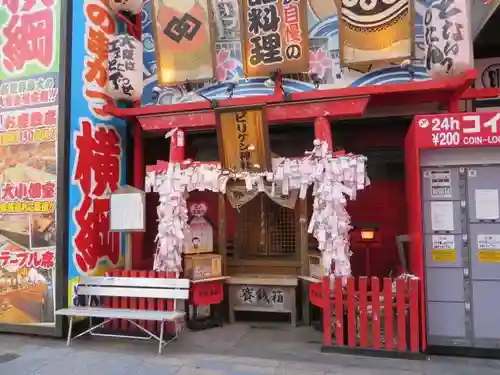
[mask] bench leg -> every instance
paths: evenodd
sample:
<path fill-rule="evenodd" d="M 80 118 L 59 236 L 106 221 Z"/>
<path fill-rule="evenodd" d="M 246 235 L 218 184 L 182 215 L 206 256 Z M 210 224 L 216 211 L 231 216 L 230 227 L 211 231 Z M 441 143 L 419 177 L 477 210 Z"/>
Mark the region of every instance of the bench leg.
<path fill-rule="evenodd" d="M 163 346 L 164 327 L 166 323 L 163 321 L 161 321 L 160 333 L 159 348 L 159 354 L 163 353 L 162 352 Z"/>
<path fill-rule="evenodd" d="M 71 340 L 72 331 L 73 321 L 73 316 L 70 317 L 68 332 L 67 342 L 67 346 L 70 346 Z"/>

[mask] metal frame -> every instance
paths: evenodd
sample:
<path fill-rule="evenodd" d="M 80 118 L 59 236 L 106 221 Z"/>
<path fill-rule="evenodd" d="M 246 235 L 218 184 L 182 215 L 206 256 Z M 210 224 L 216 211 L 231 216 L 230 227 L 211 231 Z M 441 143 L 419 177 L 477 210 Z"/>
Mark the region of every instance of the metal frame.
<path fill-rule="evenodd" d="M 71 76 L 71 54 L 66 52 L 70 50 L 72 27 L 72 11 L 73 1 L 61 1 L 59 18 L 60 30 L 59 47 L 60 45 L 59 68 L 58 107 L 59 112 L 57 130 L 57 170 L 56 221 L 57 229 L 55 263 L 55 310 L 62 308 L 67 305 L 68 300 L 67 285 L 67 270 L 68 248 L 67 244 L 68 212 L 68 203 L 69 165 L 69 133 L 67 125 L 70 121 L 70 109 L 69 111 Z M 48 326 L 44 325 L 30 325 L 0 323 L 0 332 L 5 332 L 60 337 L 64 337 L 64 317 L 55 315 L 55 325 Z"/>
<path fill-rule="evenodd" d="M 75 314 L 70 308 L 58 310 L 59 315 L 69 316 L 69 325 L 66 345 L 70 347 L 71 341 L 88 334 L 95 336 L 149 340 L 154 338 L 159 342 L 158 353 L 161 354 L 163 348 L 177 339 L 182 327 L 178 315 L 174 313 L 174 317 L 169 320 L 167 312 L 155 319 L 141 315 L 141 310 L 137 310 L 137 315 L 131 319 L 120 316 L 110 317 L 112 310 L 121 310 L 113 308 L 99 308 L 100 310 L 109 311 L 109 315 L 105 317 L 103 322 L 93 325 L 92 316 L 99 317 L 100 314 L 96 314 L 96 309 L 91 307 L 91 298 L 95 296 L 127 297 L 165 298 L 174 300 L 174 312 L 177 312 L 177 299 L 185 300 L 189 299 L 189 287 L 190 281 L 186 279 L 157 279 L 141 278 L 111 277 L 82 277 L 78 285 L 78 290 L 81 294 L 86 296 L 86 307 L 79 309 L 79 313 Z M 125 320 L 142 331 L 147 336 L 113 334 L 107 333 L 93 332 L 116 319 Z M 72 338 L 73 324 L 75 316 L 89 317 L 89 328 Z M 158 336 L 132 319 L 161 322 L 160 336 Z M 175 336 L 167 341 L 163 340 L 165 322 L 175 322 Z"/>

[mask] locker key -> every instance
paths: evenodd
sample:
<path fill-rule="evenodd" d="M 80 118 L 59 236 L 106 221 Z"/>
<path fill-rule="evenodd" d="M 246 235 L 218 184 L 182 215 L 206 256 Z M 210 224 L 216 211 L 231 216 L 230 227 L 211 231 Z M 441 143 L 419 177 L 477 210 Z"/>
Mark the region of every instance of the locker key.
<path fill-rule="evenodd" d="M 464 242 L 468 240 L 468 238 L 467 234 L 463 234 L 462 237 L 462 239 Z"/>
<path fill-rule="evenodd" d="M 470 311 L 471 306 L 469 302 L 465 302 L 465 309 L 466 311 Z"/>
<path fill-rule="evenodd" d="M 467 277 L 469 276 L 469 269 L 468 268 L 464 268 L 464 276 Z"/>
<path fill-rule="evenodd" d="M 465 200 L 462 200 L 460 203 L 462 208 L 465 208 L 467 204 Z"/>

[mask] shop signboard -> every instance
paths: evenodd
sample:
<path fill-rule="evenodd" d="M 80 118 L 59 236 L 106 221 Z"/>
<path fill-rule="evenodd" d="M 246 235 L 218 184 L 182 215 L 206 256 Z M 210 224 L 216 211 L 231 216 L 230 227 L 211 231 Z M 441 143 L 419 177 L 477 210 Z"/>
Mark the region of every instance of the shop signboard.
<path fill-rule="evenodd" d="M 440 148 L 470 146 L 475 147 L 488 145 L 491 146 L 496 146 L 500 145 L 500 112 L 476 112 L 472 113 L 461 113 L 430 115 L 424 115 L 416 117 L 418 128 L 417 134 L 421 140 L 423 147 L 430 148 Z"/>
<path fill-rule="evenodd" d="M 117 32 L 115 17 L 105 1 L 95 0 L 85 0 L 73 5 L 71 96 L 70 145 L 69 158 L 70 170 L 68 243 L 68 304 L 78 305 L 78 300 L 74 292 L 80 275 L 101 275 L 107 270 L 124 263 L 121 243 L 122 237 L 120 233 L 110 231 L 110 197 L 112 192 L 125 183 L 125 148 L 126 126 L 123 121 L 110 117 L 102 107 L 113 100 L 107 95 L 108 73 L 108 42 Z"/>
<path fill-rule="evenodd" d="M 55 327 L 54 313 L 56 297 L 56 250 L 56 224 L 57 172 L 58 155 L 57 150 L 59 108 L 59 88 L 60 0 L 33 1 L 20 0 L 16 1 L 3 1 L 0 10 L 0 324 L 8 326 L 28 325 L 32 327 Z"/>

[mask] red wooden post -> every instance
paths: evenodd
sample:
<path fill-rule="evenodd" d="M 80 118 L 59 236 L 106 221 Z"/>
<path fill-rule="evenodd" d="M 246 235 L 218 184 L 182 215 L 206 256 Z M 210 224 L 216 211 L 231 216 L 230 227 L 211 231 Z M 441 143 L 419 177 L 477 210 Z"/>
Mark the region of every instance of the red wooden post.
<path fill-rule="evenodd" d="M 331 346 L 332 344 L 331 318 L 332 316 L 331 310 L 332 306 L 332 302 L 330 298 L 331 291 L 330 290 L 330 281 L 328 276 L 324 276 L 322 280 L 322 294 L 324 299 L 322 312 L 323 320 L 323 346 Z M 337 303 L 336 299 L 334 303 Z"/>
<path fill-rule="evenodd" d="M 120 308 L 120 297 L 112 297 L 112 307 L 115 308 Z M 118 319 L 114 319 L 111 323 L 111 326 L 113 330 L 118 330 L 120 326 L 120 323 Z M 120 277 L 121 275 L 121 270 L 115 269 L 110 272 L 112 277 Z"/>
<path fill-rule="evenodd" d="M 146 298 L 141 297 L 141 298 L 138 299 L 139 307 L 140 310 L 145 310 L 147 309 L 146 302 Z M 145 278 L 148 276 L 148 272 L 143 270 L 139 272 L 141 278 Z M 144 320 L 140 320 L 139 323 L 142 327 L 144 327 L 146 323 Z"/>
<path fill-rule="evenodd" d="M 129 308 L 129 299 L 126 297 L 121 297 L 120 300 L 120 308 L 125 309 Z M 120 329 L 125 332 L 129 330 L 129 322 L 124 319 L 120 321 Z M 121 275 L 123 277 L 130 277 L 130 271 L 126 270 L 122 270 Z"/>
<path fill-rule="evenodd" d="M 413 279 L 409 281 L 409 299 L 410 331 L 410 350 L 413 352 L 418 352 L 419 350 L 419 306 L 418 302 L 419 298 L 419 294 L 418 290 L 419 286 L 419 280 Z"/>
<path fill-rule="evenodd" d="M 147 302 L 147 310 L 156 310 L 156 299 L 152 298 L 148 298 L 146 304 Z M 153 321 L 148 321 L 147 324 L 147 329 L 151 331 L 154 331 L 156 323 Z M 154 271 L 149 271 L 148 276 L 148 278 L 156 278 L 158 274 Z"/>
<path fill-rule="evenodd" d="M 407 297 L 406 288 L 406 280 L 400 279 L 396 280 L 397 316 L 397 341 L 398 351 L 406 351 L 406 295 Z"/>
<path fill-rule="evenodd" d="M 344 320 L 344 295 L 343 290 L 342 279 L 338 277 L 335 280 L 335 288 L 334 293 L 335 297 L 334 302 L 335 300 L 335 329 L 336 343 L 340 346 L 344 345 L 344 324 L 347 324 Z"/>
<path fill-rule="evenodd" d="M 385 336 L 385 348 L 388 350 L 392 350 L 394 345 L 393 320 L 393 303 L 392 284 L 392 280 L 389 278 L 384 278 L 383 283 L 384 312 L 385 320 L 385 328 L 384 332 Z"/>
<path fill-rule="evenodd" d="M 379 279 L 376 277 L 371 277 L 372 307 L 372 336 L 373 344 L 372 342 L 373 349 L 380 349 L 381 338 L 380 337 L 380 286 Z"/>
<path fill-rule="evenodd" d="M 359 277 L 359 297 L 360 331 L 360 348 L 368 348 L 368 316 L 367 311 L 368 303 L 367 298 L 368 300 L 367 290 L 368 292 L 367 283 L 367 277 Z"/>
<path fill-rule="evenodd" d="M 348 346 L 353 349 L 356 345 L 356 309 L 355 296 L 356 292 L 355 287 L 355 281 L 353 277 L 349 277 L 347 281 L 347 317 L 348 331 L 347 329 L 348 337 Z"/>
<path fill-rule="evenodd" d="M 328 119 L 325 117 L 317 117 L 314 122 L 315 138 L 325 142 L 328 144 L 330 152 L 331 151 L 333 150 L 332 146 L 333 142 L 330 123 Z"/>

